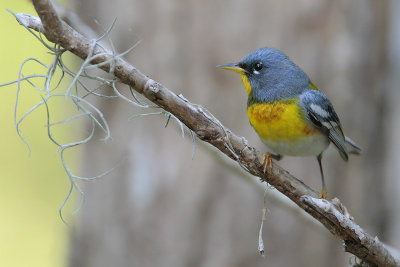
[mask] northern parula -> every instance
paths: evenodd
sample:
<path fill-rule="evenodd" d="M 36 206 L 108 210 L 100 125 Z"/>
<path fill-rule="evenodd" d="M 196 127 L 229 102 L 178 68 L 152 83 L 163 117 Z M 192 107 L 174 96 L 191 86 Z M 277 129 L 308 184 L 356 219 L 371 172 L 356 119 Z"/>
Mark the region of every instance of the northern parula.
<path fill-rule="evenodd" d="M 272 48 L 261 48 L 249 54 L 238 63 L 219 65 L 218 67 L 239 73 L 248 96 L 247 107 L 247 113 L 250 123 L 263 142 L 273 153 L 266 153 L 264 160 L 264 172 L 268 164 L 272 164 L 271 157 L 280 161 L 283 155 L 294 156 L 316 156 L 320 169 L 322 184 L 322 189 L 319 195 L 320 198 L 327 198 L 327 191 L 321 161 L 323 152 L 332 141 L 343 160 L 348 161 L 348 154 L 359 154 L 361 150 L 353 141 L 344 135 L 339 119 L 331 103 L 328 99 L 309 78 L 307 74 L 303 71 L 282 52 Z"/>

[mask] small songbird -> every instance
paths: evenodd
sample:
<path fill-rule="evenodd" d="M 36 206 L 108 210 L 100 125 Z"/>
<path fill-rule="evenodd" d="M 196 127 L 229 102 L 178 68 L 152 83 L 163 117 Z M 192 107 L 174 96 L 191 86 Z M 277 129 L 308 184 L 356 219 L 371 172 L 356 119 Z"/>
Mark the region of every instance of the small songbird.
<path fill-rule="evenodd" d="M 218 67 L 239 73 L 248 96 L 247 107 L 247 113 L 250 123 L 266 146 L 274 153 L 265 153 L 264 172 L 272 165 L 271 157 L 279 161 L 284 156 L 316 156 L 320 170 L 322 182 L 322 189 L 319 195 L 320 198 L 327 198 L 327 191 L 321 161 L 323 152 L 332 141 L 343 160 L 348 161 L 348 154 L 360 154 L 360 148 L 350 139 L 343 134 L 341 123 L 330 101 L 317 87 L 304 72 L 281 51 L 271 48 L 261 48 L 249 54 L 238 63 L 219 65 Z"/>

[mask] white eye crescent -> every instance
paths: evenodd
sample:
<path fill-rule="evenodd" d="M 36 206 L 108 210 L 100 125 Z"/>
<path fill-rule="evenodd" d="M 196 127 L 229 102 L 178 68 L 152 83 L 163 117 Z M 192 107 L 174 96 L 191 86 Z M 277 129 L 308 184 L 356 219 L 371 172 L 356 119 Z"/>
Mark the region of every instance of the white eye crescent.
<path fill-rule="evenodd" d="M 259 74 L 262 69 L 263 69 L 263 65 L 262 62 L 258 62 L 254 64 L 254 68 L 253 73 L 255 74 Z"/>

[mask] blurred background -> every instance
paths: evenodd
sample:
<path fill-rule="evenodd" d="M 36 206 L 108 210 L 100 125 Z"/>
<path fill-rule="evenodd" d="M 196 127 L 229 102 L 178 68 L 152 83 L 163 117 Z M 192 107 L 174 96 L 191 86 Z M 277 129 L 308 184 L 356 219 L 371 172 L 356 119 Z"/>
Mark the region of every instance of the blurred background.
<path fill-rule="evenodd" d="M 165 129 L 166 118 L 162 116 L 128 119 L 131 115 L 148 112 L 130 106 L 118 100 L 99 100 L 95 103 L 104 113 L 111 127 L 113 140 L 89 144 L 71 156 L 70 164 L 84 175 L 95 175 L 122 162 L 115 171 L 101 180 L 83 185 L 88 200 L 76 216 L 69 210 L 64 213 L 72 228 L 65 226 L 58 216 L 58 210 L 68 190 L 68 184 L 59 159 L 54 153 L 56 149 L 47 138 L 44 125 L 44 112 L 30 119 L 22 129 L 32 144 L 32 155 L 29 159 L 27 149 L 17 137 L 13 124 L 13 107 L 15 100 L 15 87 L 2 88 L 4 93 L 1 104 L 4 136 L 1 140 L 0 233 L 0 266 L 311 266 L 347 266 L 351 255 L 344 252 L 341 242 L 290 204 L 287 200 L 272 189 L 268 190 L 268 212 L 264 234 L 266 258 L 259 257 L 257 242 L 263 204 L 263 186 L 255 179 L 251 179 L 234 163 L 199 141 L 192 160 L 193 145 L 189 134 L 182 140 L 179 127 L 172 120 Z M 246 95 L 238 75 L 214 68 L 219 64 L 236 62 L 255 49 L 266 46 L 281 49 L 310 76 L 313 81 L 331 100 L 341 120 L 345 134 L 353 139 L 364 150 L 362 155 L 343 162 L 335 149 L 331 147 L 325 152 L 323 161 L 329 198 L 339 197 L 358 223 L 369 233 L 391 246 L 400 250 L 400 178 L 400 142 L 397 134 L 400 130 L 400 74 L 400 1 L 357 0 L 323 1 L 317 0 L 277 1 L 235 0 L 231 1 L 125 0 L 76 0 L 68 4 L 88 24 L 101 33 L 99 22 L 105 29 L 117 18 L 111 37 L 117 50 L 121 52 L 141 40 L 140 44 L 126 59 L 152 78 L 193 102 L 204 106 L 227 127 L 245 138 L 262 153 L 266 149 L 250 126 L 246 114 Z M 15 79 L 19 66 L 26 57 L 45 57 L 46 51 L 4 9 L 34 14 L 29 2 L 2 1 L 0 56 L 3 61 L 0 84 Z M 313 158 L 285 158 L 278 163 L 318 192 L 321 185 L 317 161 Z M 60 105 L 56 112 L 67 113 L 69 107 Z M 31 105 L 28 90 L 26 105 Z M 65 132 L 66 138 L 77 133 Z"/>

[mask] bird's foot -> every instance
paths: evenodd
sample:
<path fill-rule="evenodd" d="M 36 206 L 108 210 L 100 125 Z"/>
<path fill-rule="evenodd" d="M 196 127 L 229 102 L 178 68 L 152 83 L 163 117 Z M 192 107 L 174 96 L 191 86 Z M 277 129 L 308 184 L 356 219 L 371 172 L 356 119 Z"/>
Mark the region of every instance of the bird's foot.
<path fill-rule="evenodd" d="M 327 200 L 327 192 L 326 188 L 323 188 L 319 194 L 318 198 Z"/>
<path fill-rule="evenodd" d="M 268 173 L 272 173 L 272 156 L 270 152 L 268 152 L 264 154 L 263 167 L 263 172 L 266 173 L 266 172 Z"/>

